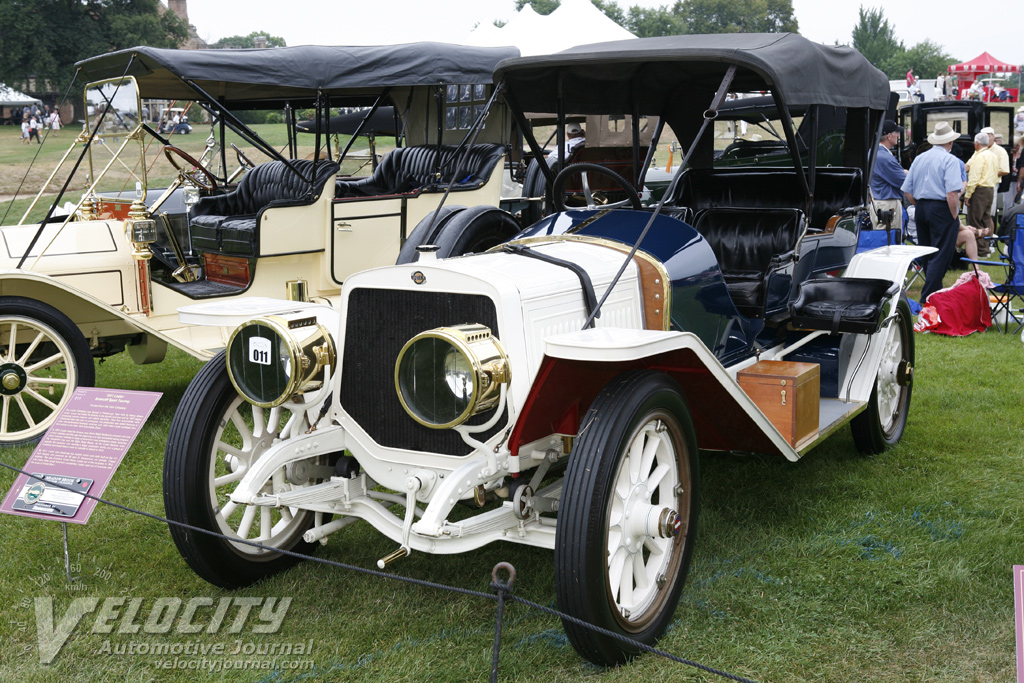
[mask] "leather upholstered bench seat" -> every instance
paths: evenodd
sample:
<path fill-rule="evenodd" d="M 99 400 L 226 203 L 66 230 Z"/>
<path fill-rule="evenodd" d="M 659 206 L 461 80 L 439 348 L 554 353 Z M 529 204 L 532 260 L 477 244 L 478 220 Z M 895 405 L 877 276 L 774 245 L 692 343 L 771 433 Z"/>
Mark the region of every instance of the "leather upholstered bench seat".
<path fill-rule="evenodd" d="M 438 146 L 419 146 L 398 148 L 386 154 L 371 176 L 355 180 L 338 179 L 335 197 L 377 196 L 404 193 L 426 188 L 442 188 L 448 184 L 458 170 L 454 189 L 474 189 L 485 184 L 496 166 L 504 157 L 505 148 L 502 144 L 488 143 L 471 146 L 467 155 L 465 150 L 452 145 L 445 145 L 440 148 L 442 169 L 440 177 L 435 176 Z"/>
<path fill-rule="evenodd" d="M 316 177 L 311 195 L 308 179 L 313 169 L 313 161 L 295 160 L 288 162 L 298 173 L 293 172 L 281 161 L 272 161 L 253 168 L 244 175 L 235 190 L 229 193 L 202 198 L 189 213 L 189 227 L 193 248 L 199 251 L 214 252 L 249 257 L 258 256 L 258 235 L 257 228 L 260 216 L 266 208 L 305 205 L 316 201 L 322 193 L 327 182 L 337 175 L 338 163 L 319 161 L 316 166 Z"/>

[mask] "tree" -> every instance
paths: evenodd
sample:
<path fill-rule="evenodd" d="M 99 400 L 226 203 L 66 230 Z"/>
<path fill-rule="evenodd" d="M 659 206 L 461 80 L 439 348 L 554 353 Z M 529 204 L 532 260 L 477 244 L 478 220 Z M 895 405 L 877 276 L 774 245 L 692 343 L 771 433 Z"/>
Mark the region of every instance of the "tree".
<path fill-rule="evenodd" d="M 626 17 L 624 11 L 612 0 L 590 0 L 593 4 L 611 19 L 620 25 L 625 26 Z M 520 11 L 528 4 L 532 5 L 533 10 L 542 15 L 548 15 L 560 6 L 560 0 L 516 0 L 515 5 L 516 11 Z"/>
<path fill-rule="evenodd" d="M 143 45 L 162 47 L 176 47 L 188 37 L 188 27 L 172 12 L 158 10 L 158 0 L 3 0 L 0 4 L 0 24 L 4 29 L 0 34 L 0 82 L 19 89 L 43 92 L 49 89 L 64 91 L 74 76 L 73 66 L 76 61 L 107 52 Z M 34 77 L 33 88 L 28 87 Z"/>
<path fill-rule="evenodd" d="M 876 65 L 887 74 L 890 79 L 902 78 L 908 70 L 912 70 L 920 78 L 934 78 L 938 73 L 946 74 L 949 65 L 958 61 L 946 53 L 943 47 L 927 39 L 926 40 L 891 56 L 880 65 Z"/>
<path fill-rule="evenodd" d="M 528 4 L 532 5 L 533 10 L 542 15 L 548 15 L 560 6 L 560 0 L 516 0 L 516 4 L 515 8 L 517 12 L 522 10 Z"/>
<path fill-rule="evenodd" d="M 885 18 L 882 10 L 875 8 L 865 9 L 862 5 L 859 9 L 859 20 L 852 32 L 852 46 L 856 49 L 872 64 L 886 72 L 886 67 L 890 60 L 897 59 L 905 50 L 903 43 L 896 38 L 894 29 Z"/>
<path fill-rule="evenodd" d="M 682 18 L 686 25 L 688 33 L 780 32 L 798 32 L 798 23 L 794 15 L 791 0 L 677 0 L 672 10 L 673 14 Z"/>
<path fill-rule="evenodd" d="M 685 21 L 682 17 L 678 16 L 666 5 L 659 8 L 643 8 L 633 5 L 628 11 L 624 25 L 629 31 L 640 37 L 651 37 L 683 34 L 687 32 L 687 26 Z"/>
<path fill-rule="evenodd" d="M 211 45 L 212 48 L 253 48 L 256 36 L 265 36 L 267 39 L 267 47 L 287 47 L 286 42 L 282 37 L 272 36 L 267 32 L 259 31 L 254 31 L 246 36 L 232 36 L 222 38 Z"/>

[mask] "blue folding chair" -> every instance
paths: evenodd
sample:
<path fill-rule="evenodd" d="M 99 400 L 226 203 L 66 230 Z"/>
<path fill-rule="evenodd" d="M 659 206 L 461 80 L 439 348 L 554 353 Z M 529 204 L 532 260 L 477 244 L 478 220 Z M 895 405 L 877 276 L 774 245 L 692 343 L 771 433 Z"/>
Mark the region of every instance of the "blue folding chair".
<path fill-rule="evenodd" d="M 1007 275 L 1004 283 L 995 285 L 989 290 L 998 297 L 998 301 L 992 309 L 992 319 L 997 328 L 1004 332 L 1009 332 L 1011 325 L 1015 325 L 1014 334 L 1024 328 L 1024 308 L 1020 307 L 1024 301 L 1024 214 L 1017 216 L 1016 226 L 1011 229 L 1008 236 L 1000 239 L 1006 241 L 1006 248 L 999 261 L 990 261 L 962 259 L 967 263 L 1005 267 Z M 1001 327 L 999 321 L 1005 312 L 1005 324 Z M 1017 307 L 1014 311 L 1014 302 L 1017 302 Z"/>
<path fill-rule="evenodd" d="M 882 229 L 872 230 L 862 230 L 859 233 L 857 253 L 871 250 L 880 247 L 903 244 L 903 238 L 900 230 L 896 229 L 886 230 Z"/>

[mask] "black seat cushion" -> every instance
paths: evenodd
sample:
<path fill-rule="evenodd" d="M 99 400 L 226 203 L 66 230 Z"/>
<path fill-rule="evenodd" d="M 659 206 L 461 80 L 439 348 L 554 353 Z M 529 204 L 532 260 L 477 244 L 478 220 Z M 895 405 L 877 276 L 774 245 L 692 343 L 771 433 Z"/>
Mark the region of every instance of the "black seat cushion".
<path fill-rule="evenodd" d="M 419 146 L 398 148 L 386 154 L 371 176 L 356 180 L 337 180 L 336 197 L 376 196 L 411 192 L 422 189 L 440 189 L 455 179 L 455 190 L 474 189 L 486 183 L 498 162 L 503 158 L 505 150 L 504 145 L 490 143 L 471 146 L 468 151 L 451 145 L 445 145 L 440 148 L 441 169 L 439 176 L 437 170 L 438 146 Z"/>
<path fill-rule="evenodd" d="M 338 163 L 319 161 L 316 165 L 316 176 L 311 187 L 308 179 L 313 171 L 313 160 L 294 160 L 289 162 L 273 161 L 257 166 L 245 174 L 233 192 L 202 198 L 190 211 L 190 231 L 194 248 L 201 251 L 221 251 L 225 253 L 253 257 L 258 255 L 257 227 L 263 211 L 269 208 L 312 204 L 320 197 L 327 182 L 337 176 Z"/>
<path fill-rule="evenodd" d="M 797 296 L 792 305 L 793 323 L 805 328 L 841 332 L 872 334 L 878 330 L 882 321 L 883 305 L 886 300 L 898 292 L 899 285 L 889 280 L 873 278 L 850 278 L 843 277 L 814 279 L 801 283 Z"/>

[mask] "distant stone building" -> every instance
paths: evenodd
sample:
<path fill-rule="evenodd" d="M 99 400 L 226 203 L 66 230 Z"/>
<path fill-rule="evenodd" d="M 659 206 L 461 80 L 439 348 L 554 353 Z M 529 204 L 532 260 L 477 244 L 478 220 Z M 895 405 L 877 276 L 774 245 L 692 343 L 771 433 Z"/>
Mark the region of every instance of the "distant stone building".
<path fill-rule="evenodd" d="M 180 47 L 180 49 L 201 49 L 209 47 L 203 39 L 199 37 L 196 27 L 189 22 L 187 8 L 187 0 L 167 0 L 166 4 L 162 0 L 159 6 L 159 12 L 173 11 L 188 27 L 188 37 L 185 42 Z"/>

